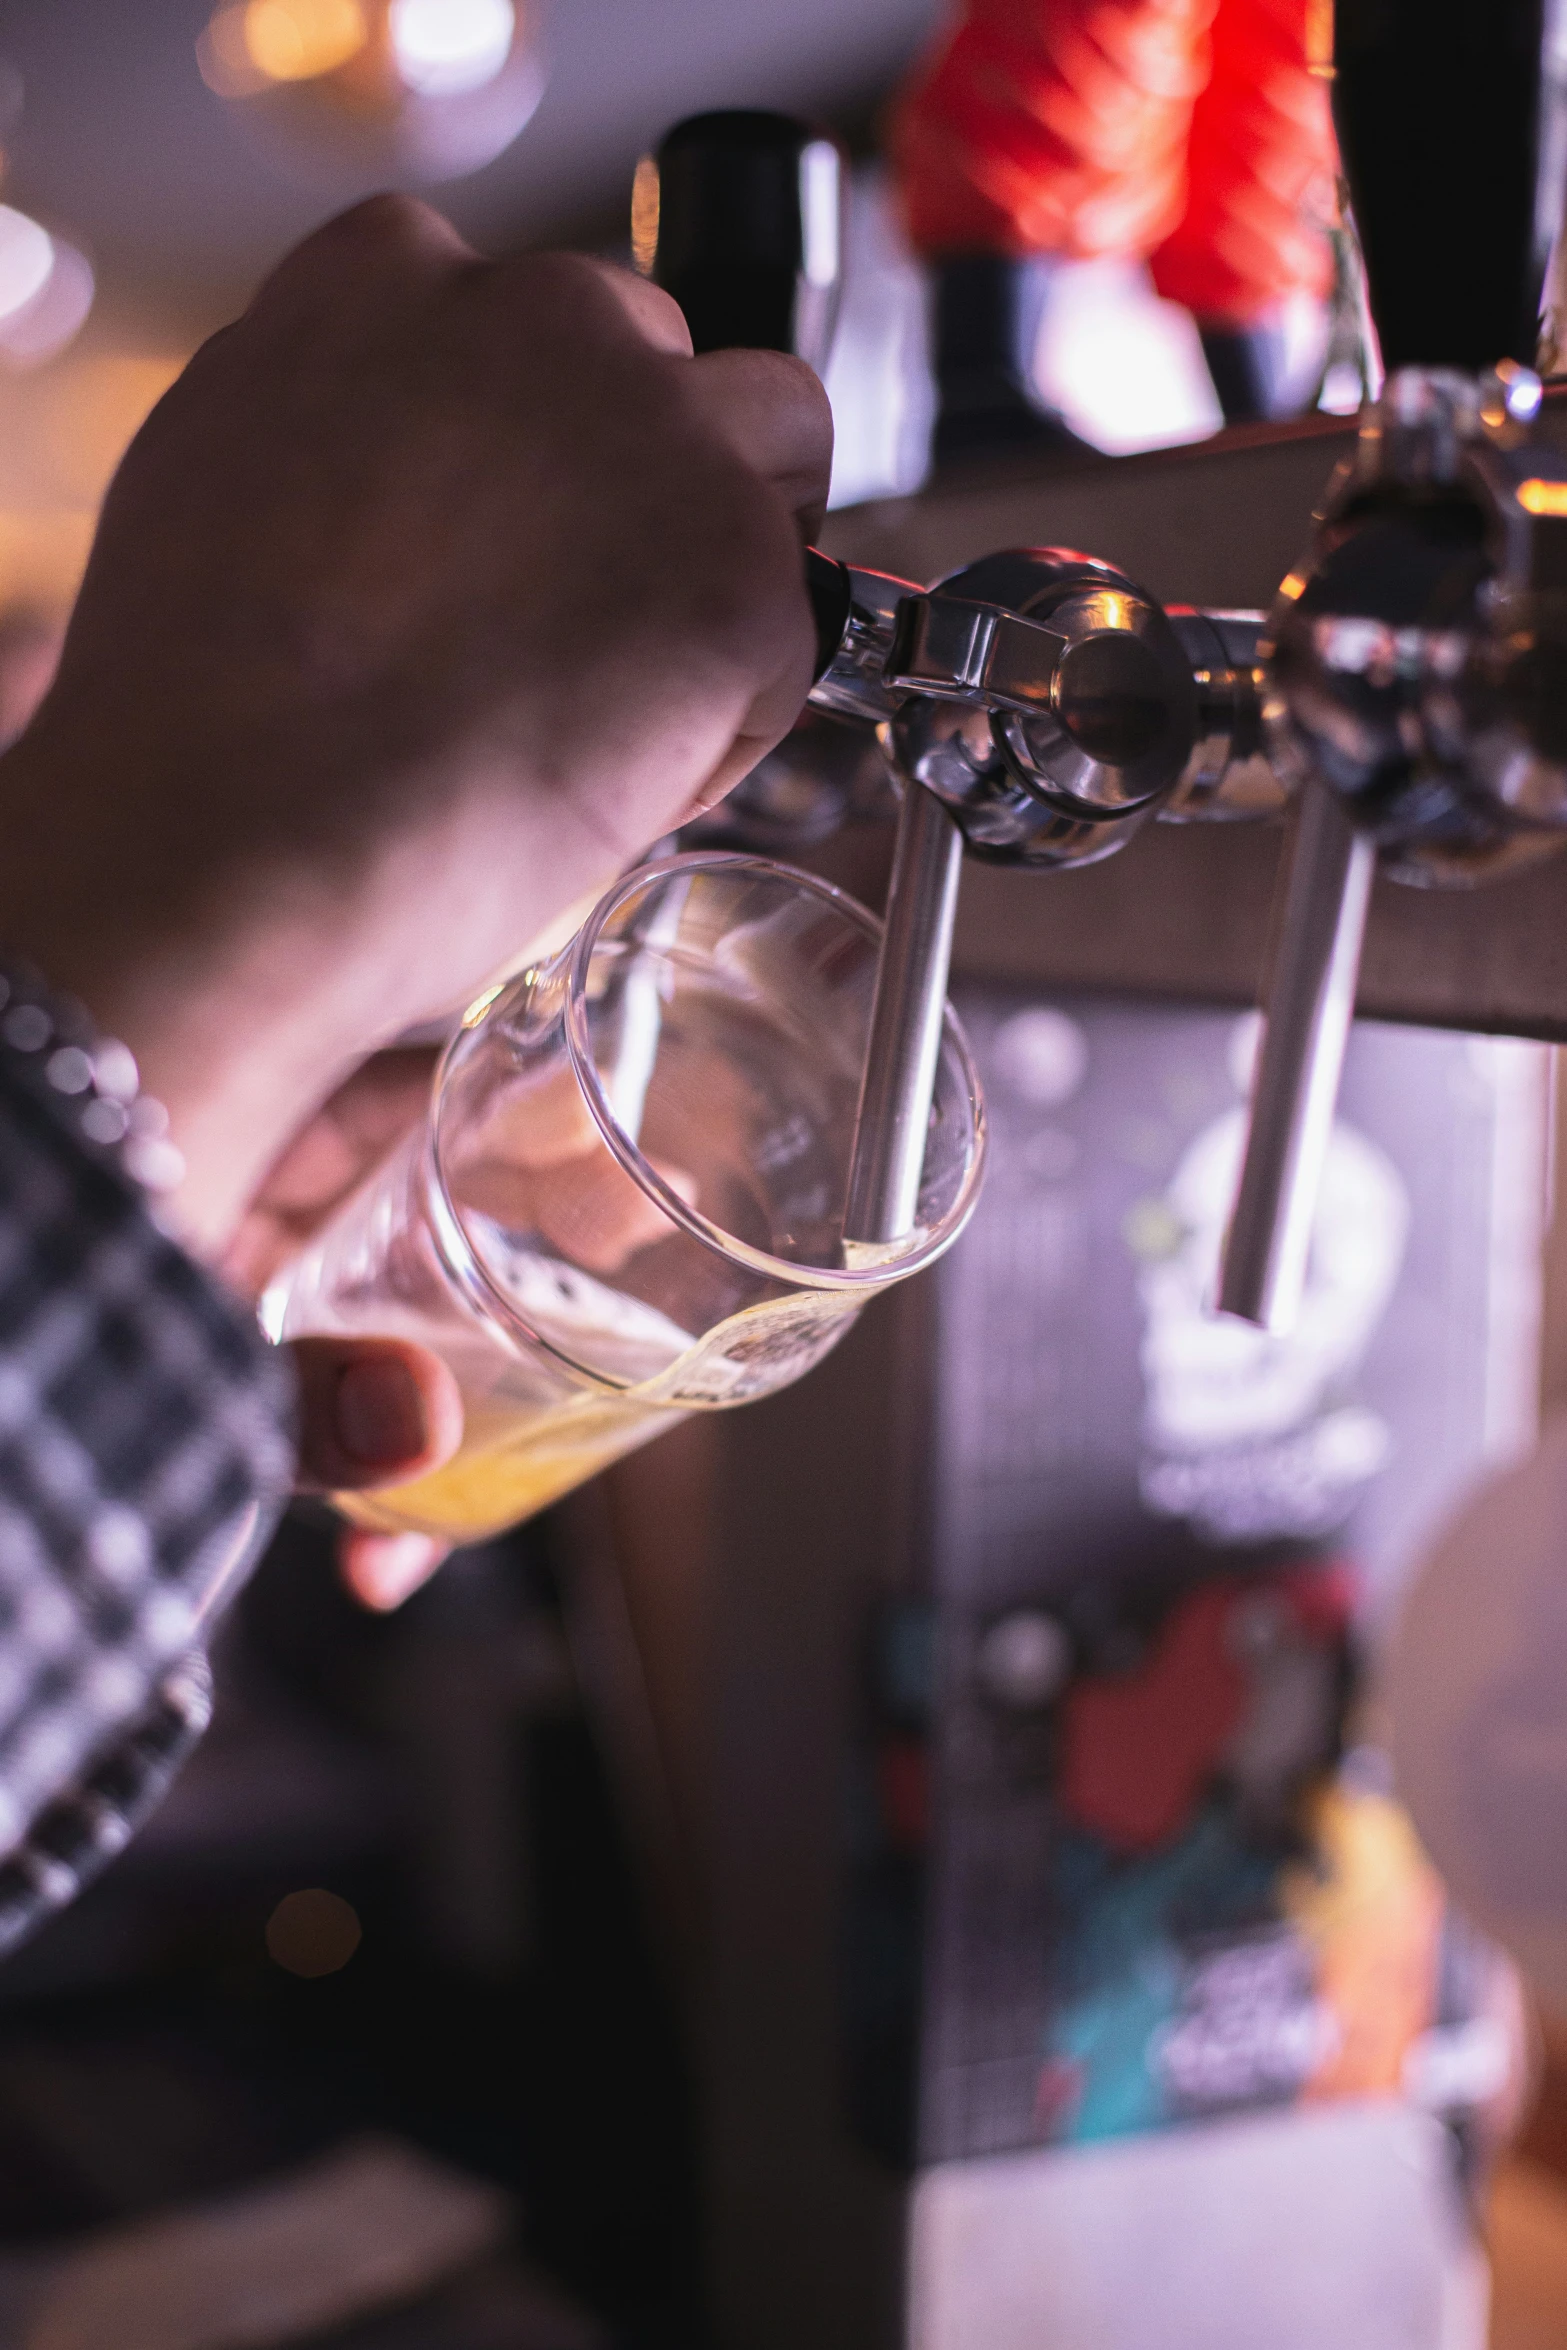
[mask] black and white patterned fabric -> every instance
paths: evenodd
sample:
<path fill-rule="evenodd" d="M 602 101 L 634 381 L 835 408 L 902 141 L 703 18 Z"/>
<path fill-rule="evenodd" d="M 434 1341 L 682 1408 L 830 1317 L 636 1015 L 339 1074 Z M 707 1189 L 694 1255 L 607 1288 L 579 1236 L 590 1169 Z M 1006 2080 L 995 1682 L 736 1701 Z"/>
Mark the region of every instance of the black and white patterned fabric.
<path fill-rule="evenodd" d="M 113 1154 L 85 1140 L 35 1057 L 10 1048 L 0 1026 L 0 1953 L 67 1898 L 120 1846 L 155 1802 L 207 1719 L 211 1694 L 203 1650 L 205 1631 L 256 1558 L 286 1501 L 294 1459 L 292 1386 L 286 1358 L 266 1343 L 252 1318 L 165 1235 Z"/>

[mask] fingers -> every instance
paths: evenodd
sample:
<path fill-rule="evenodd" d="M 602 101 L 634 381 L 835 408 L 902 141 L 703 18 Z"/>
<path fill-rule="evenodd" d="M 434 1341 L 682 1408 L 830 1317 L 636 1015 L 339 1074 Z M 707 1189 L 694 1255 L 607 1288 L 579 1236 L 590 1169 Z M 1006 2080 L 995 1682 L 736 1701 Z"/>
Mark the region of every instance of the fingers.
<path fill-rule="evenodd" d="M 606 292 L 618 303 L 628 320 L 653 348 L 676 356 L 691 357 L 692 349 L 691 334 L 682 310 L 669 294 L 635 273 L 593 257 L 573 257 L 574 265 L 593 272 Z"/>
<path fill-rule="evenodd" d="M 376 1612 L 391 1612 L 433 1576 L 448 1554 L 449 1546 L 417 1532 L 385 1536 L 352 1529 L 340 1537 L 338 1553 L 339 1574 L 347 1589 L 361 1605 Z"/>
<path fill-rule="evenodd" d="M 692 375 L 698 409 L 744 464 L 769 482 L 792 515 L 799 540 L 808 545 L 819 531 L 826 509 L 833 453 L 833 421 L 825 390 L 808 364 L 788 354 L 729 349 L 703 354 L 693 362 Z M 792 582 L 798 581 L 797 627 L 793 653 L 774 664 L 744 714 L 728 752 L 703 781 L 681 822 L 707 810 L 725 795 L 785 733 L 797 716 L 809 684 L 814 640 L 802 575 L 791 566 Z"/>
<path fill-rule="evenodd" d="M 833 447 L 832 413 L 820 380 L 804 361 L 783 352 L 725 350 L 703 354 L 692 362 L 687 390 L 698 415 L 751 469 L 773 483 L 799 518 L 815 529 L 825 508 Z M 579 301 L 588 287 L 611 300 L 642 341 L 659 353 L 690 360 L 691 338 L 686 319 L 673 298 L 644 278 L 600 260 L 574 255 L 532 255 L 485 272 L 484 299 L 525 312 L 541 292 L 574 294 Z"/>
<path fill-rule="evenodd" d="M 407 1482 L 440 1466 L 456 1449 L 462 1434 L 462 1406 L 455 1380 L 446 1365 L 427 1350 L 399 1340 L 311 1338 L 293 1343 L 300 1395 L 300 1484 L 339 1492 Z M 451 1546 L 417 1533 L 381 1535 L 355 1529 L 344 1532 L 339 1541 L 339 1569 L 347 1589 L 364 1607 L 383 1612 L 397 1608 L 439 1568 Z"/>
<path fill-rule="evenodd" d="M 794 514 L 805 538 L 813 538 L 825 514 L 833 451 L 833 413 L 820 380 L 804 361 L 778 352 L 727 350 L 705 353 L 692 363 L 698 402 L 707 419 L 745 463 L 775 486 Z"/>
<path fill-rule="evenodd" d="M 219 1263 L 226 1278 L 246 1296 L 258 1297 L 276 1273 L 329 1220 L 334 1211 L 426 1111 L 436 1054 L 428 1049 L 398 1047 L 375 1055 L 358 1068 L 289 1142 L 257 1187 Z"/>
<path fill-rule="evenodd" d="M 339 296 L 360 286 L 369 275 L 458 268 L 476 262 L 475 252 L 443 216 L 419 200 L 396 193 L 373 197 L 330 220 L 294 247 L 264 280 L 251 306 L 254 310 L 298 297 Z"/>
<path fill-rule="evenodd" d="M 305 1490 L 348 1491 L 403 1483 L 434 1470 L 450 1457 L 461 1441 L 463 1421 L 460 1393 L 450 1369 L 430 1351 L 400 1339 L 302 1337 L 291 1344 L 299 1385 L 299 1484 Z"/>
<path fill-rule="evenodd" d="M 753 709 L 748 726 L 737 734 L 727 754 L 710 772 L 676 821 L 676 828 L 693 822 L 721 802 L 757 765 L 762 758 L 780 741 L 792 722 L 792 717 L 773 727 L 763 727 L 759 722 L 762 713 Z"/>

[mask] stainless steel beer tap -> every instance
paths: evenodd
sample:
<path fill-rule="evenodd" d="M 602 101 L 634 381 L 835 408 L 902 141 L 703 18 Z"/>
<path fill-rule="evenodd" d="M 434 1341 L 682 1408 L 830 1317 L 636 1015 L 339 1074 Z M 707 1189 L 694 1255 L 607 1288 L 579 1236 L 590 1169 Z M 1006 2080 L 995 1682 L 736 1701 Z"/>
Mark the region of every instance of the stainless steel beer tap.
<path fill-rule="evenodd" d="M 930 589 L 841 566 L 834 584 L 820 555 L 809 559 L 817 611 L 843 610 L 840 638 L 809 698 L 817 707 L 874 722 L 902 801 L 851 1178 L 847 1238 L 872 1243 L 893 1238 L 913 1220 L 947 976 L 961 853 L 1042 869 L 1090 863 L 1115 853 L 1150 816 L 1211 817 L 1279 804 L 1259 751 L 1263 680 L 1257 656 L 1262 616 L 1165 608 L 1113 567 L 1069 549 L 1016 549 L 972 563 Z"/>
<path fill-rule="evenodd" d="M 1114 568 L 1067 550 L 1022 550 L 985 557 L 932 588 L 840 565 L 812 549 L 805 560 L 821 648 L 812 704 L 874 725 L 902 801 L 846 1204 L 845 1241 L 872 1248 L 905 1232 L 914 1221 L 947 981 L 961 852 L 1043 868 L 1083 863 L 1108 855 L 1165 802 L 1189 814 L 1222 806 L 1228 769 L 1256 744 L 1255 616 L 1170 614 Z M 743 113 L 700 116 L 676 126 L 638 174 L 633 238 L 648 272 L 683 304 L 697 350 L 742 343 L 793 350 L 822 365 L 835 293 L 842 195 L 832 144 L 783 117 Z"/>
<path fill-rule="evenodd" d="M 1362 424 L 1357 450 L 1327 489 L 1311 559 L 1284 582 L 1263 643 L 1265 736 L 1276 766 L 1298 789 L 1299 813 L 1254 1085 L 1249 1135 L 1217 1293 L 1219 1308 L 1271 1328 L 1289 1326 L 1305 1273 L 1311 1225 L 1354 1002 L 1356 974 L 1374 870 L 1425 887 L 1473 883 L 1535 859 L 1558 844 L 1567 820 L 1567 460 L 1536 437 L 1540 380 L 1515 362 L 1475 376 L 1447 369 L 1402 368 Z"/>
<path fill-rule="evenodd" d="M 873 718 L 902 799 L 850 1177 L 845 1239 L 869 1245 L 894 1239 L 914 1222 L 948 974 L 962 852 L 1042 868 L 1093 862 L 1115 851 L 1162 803 L 1221 803 L 1226 775 L 1257 721 L 1245 616 L 1170 615 L 1115 569 L 1071 551 L 1033 549 L 985 557 L 930 590 L 864 573 L 846 573 L 848 622 L 810 700 L 835 712 Z"/>
<path fill-rule="evenodd" d="M 1267 615 L 1166 608 L 1114 568 L 1066 548 L 1024 548 L 982 557 L 928 588 L 806 554 L 820 643 L 813 706 L 874 728 L 901 807 L 851 1179 L 846 1238 L 874 1246 L 914 1219 L 962 853 L 1043 869 L 1096 862 L 1147 823 L 1275 814 L 1292 793 L 1298 818 L 1284 883 L 1244 1162 L 1215 1303 L 1271 1328 L 1289 1323 L 1304 1274 L 1318 1179 L 1332 1121 L 1374 872 L 1427 887 L 1472 883 L 1538 858 L 1567 831 L 1567 459 L 1545 434 L 1540 380 L 1530 371 L 1548 239 L 1561 224 L 1567 129 L 1547 67 L 1546 0 L 1496 0 L 1502 22 L 1481 24 L 1458 0 L 1337 0 L 1335 105 L 1389 377 L 1321 506 L 1312 548 Z M 703 319 L 697 347 L 744 340 L 803 350 L 801 320 L 827 317 L 831 303 L 803 299 L 813 233 L 805 223 L 807 132 L 769 117 L 716 116 L 677 127 L 657 160 L 683 193 L 659 213 L 652 272 Z M 1480 119 L 1513 162 L 1472 188 L 1452 168 L 1467 125 Z M 770 330 L 753 295 L 726 308 L 713 289 L 746 280 L 753 246 L 774 291 Z M 1463 263 L 1450 275 L 1433 238 Z"/>
<path fill-rule="evenodd" d="M 811 701 L 874 722 L 904 803 L 888 918 L 894 940 L 878 999 L 862 1120 L 878 1167 L 894 1165 L 889 1126 L 915 1163 L 885 1177 L 906 1208 L 917 1185 L 921 1055 L 934 1055 L 960 842 L 978 856 L 1041 867 L 1092 862 L 1122 846 L 1141 822 L 1274 813 L 1290 787 L 1299 801 L 1245 1158 L 1216 1302 L 1221 1310 L 1283 1328 L 1295 1310 L 1353 1005 L 1360 946 L 1375 869 L 1423 887 L 1471 884 L 1546 854 L 1567 830 L 1567 455 L 1539 437 L 1540 379 L 1510 360 L 1477 376 L 1449 369 L 1401 369 L 1363 421 L 1356 452 L 1328 485 L 1311 558 L 1285 581 L 1271 616 L 1166 610 L 1111 567 L 1065 550 L 1016 550 L 969 565 L 928 591 L 873 574 L 845 572 L 836 592 L 848 618 Z M 924 803 L 932 798 L 952 820 L 944 834 Z"/>
<path fill-rule="evenodd" d="M 1264 645 L 1267 747 L 1299 794 L 1299 818 L 1283 895 L 1243 1165 L 1221 1267 L 1217 1306 L 1266 1327 L 1288 1327 L 1299 1297 L 1349 1026 L 1373 872 L 1429 888 L 1478 882 L 1544 854 L 1567 827 L 1567 462 L 1540 435 L 1542 385 L 1533 370 L 1550 248 L 1562 233 L 1566 128 L 1552 0 L 1505 0 L 1484 20 L 1450 0 L 1337 0 L 1333 107 L 1388 376 L 1379 402 L 1363 418 L 1356 451 L 1327 485 L 1309 558 L 1283 582 Z M 1483 175 L 1461 167 L 1468 152 L 1488 157 Z"/>

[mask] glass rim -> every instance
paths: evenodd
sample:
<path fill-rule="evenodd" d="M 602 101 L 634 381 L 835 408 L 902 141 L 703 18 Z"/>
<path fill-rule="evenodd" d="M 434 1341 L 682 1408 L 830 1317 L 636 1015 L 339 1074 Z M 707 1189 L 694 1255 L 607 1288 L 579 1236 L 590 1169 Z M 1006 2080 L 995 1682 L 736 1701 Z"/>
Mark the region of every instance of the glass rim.
<path fill-rule="evenodd" d="M 820 901 L 879 949 L 884 926 L 878 918 L 838 886 L 783 860 L 749 853 L 697 850 L 633 867 L 604 893 L 562 954 L 571 956 L 563 1022 L 568 1056 L 584 1100 L 608 1149 L 626 1173 L 672 1223 L 724 1259 L 762 1277 L 798 1289 L 867 1295 L 917 1272 L 940 1256 L 958 1238 L 977 1200 L 989 1145 L 983 1093 L 967 1039 L 949 1001 L 944 1008 L 943 1035 L 955 1048 L 973 1107 L 974 1150 L 953 1204 L 917 1247 L 859 1268 L 833 1268 L 804 1264 L 751 1247 L 692 1207 L 662 1179 L 617 1122 L 600 1080 L 587 1028 L 587 977 L 594 953 L 611 918 L 632 898 L 650 885 L 679 874 L 739 872 L 781 882 Z"/>

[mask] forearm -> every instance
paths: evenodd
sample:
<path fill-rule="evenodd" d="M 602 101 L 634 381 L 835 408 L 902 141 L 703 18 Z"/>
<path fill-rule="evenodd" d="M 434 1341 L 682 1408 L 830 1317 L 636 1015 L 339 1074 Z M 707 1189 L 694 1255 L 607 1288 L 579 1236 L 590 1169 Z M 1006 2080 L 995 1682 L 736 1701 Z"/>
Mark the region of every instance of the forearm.
<path fill-rule="evenodd" d="M 201 793 L 136 787 L 112 742 L 48 711 L 0 761 L 0 951 L 23 957 L 133 1052 L 143 1084 L 165 1106 L 186 1173 L 168 1204 L 178 1233 L 205 1262 L 220 1262 L 244 1206 L 301 1125 L 365 1057 L 410 1028 L 459 1011 L 562 907 L 598 893 L 642 843 L 584 822 L 579 809 L 513 771 L 497 778 L 494 789 L 452 793 L 450 776 L 409 779 L 396 820 L 382 819 L 374 858 L 348 855 L 310 831 L 310 816 L 272 822 L 223 857 L 190 855 Z M 253 787 L 232 771 L 207 789 L 240 796 Z M 123 815 L 103 786 L 114 777 Z"/>

